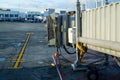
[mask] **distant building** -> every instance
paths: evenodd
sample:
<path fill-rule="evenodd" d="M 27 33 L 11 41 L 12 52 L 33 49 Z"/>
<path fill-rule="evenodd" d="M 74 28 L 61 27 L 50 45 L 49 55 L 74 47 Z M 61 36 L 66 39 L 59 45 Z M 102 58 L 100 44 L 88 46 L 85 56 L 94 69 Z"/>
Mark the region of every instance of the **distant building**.
<path fill-rule="evenodd" d="M 81 10 L 84 11 L 86 10 L 86 5 L 85 4 L 81 4 Z"/>
<path fill-rule="evenodd" d="M 102 0 L 102 6 L 109 4 L 108 1 L 109 0 Z"/>
<path fill-rule="evenodd" d="M 96 8 L 99 7 L 104 6 L 110 3 L 107 2 L 109 1 L 107 0 L 99 0 L 101 1 L 96 0 Z"/>
<path fill-rule="evenodd" d="M 27 22 L 41 22 L 43 19 L 43 15 L 39 12 L 32 11 L 26 12 L 13 11 L 9 9 L 4 9 L 0 8 L 0 21 L 14 21 Z"/>
<path fill-rule="evenodd" d="M 23 22 L 26 21 L 27 21 L 27 13 L 21 12 L 19 14 L 19 21 Z"/>
<path fill-rule="evenodd" d="M 9 9 L 0 9 L 0 20 L 7 21 L 15 21 L 19 19 L 19 11 L 12 11 Z"/>
<path fill-rule="evenodd" d="M 51 14 L 55 13 L 55 9 L 53 9 L 49 8 L 48 10 L 47 8 L 45 12 L 44 10 L 44 15 L 45 17 L 50 15 Z"/>
<path fill-rule="evenodd" d="M 49 14 L 51 14 L 55 12 L 55 9 L 53 9 L 49 8 L 48 11 Z"/>
<path fill-rule="evenodd" d="M 66 11 L 61 10 L 60 13 L 61 14 L 66 14 Z"/>
<path fill-rule="evenodd" d="M 97 8 L 102 6 L 102 2 L 97 0 L 96 1 L 96 8 Z"/>
<path fill-rule="evenodd" d="M 50 9 L 52 8 L 46 9 L 46 11 L 44 11 L 44 13 L 39 12 L 35 11 L 21 12 L 17 11 L 13 11 L 10 9 L 6 9 L 0 8 L 0 21 L 14 21 L 27 22 L 45 22 L 46 20 L 46 16 L 48 16 L 54 13 L 55 13 L 55 9 Z M 60 12 L 63 13 L 67 13 L 64 11 Z"/>
<path fill-rule="evenodd" d="M 42 19 L 38 17 L 42 16 L 41 15 L 41 13 L 39 12 L 27 12 L 27 20 L 31 22 L 38 22 Z"/>

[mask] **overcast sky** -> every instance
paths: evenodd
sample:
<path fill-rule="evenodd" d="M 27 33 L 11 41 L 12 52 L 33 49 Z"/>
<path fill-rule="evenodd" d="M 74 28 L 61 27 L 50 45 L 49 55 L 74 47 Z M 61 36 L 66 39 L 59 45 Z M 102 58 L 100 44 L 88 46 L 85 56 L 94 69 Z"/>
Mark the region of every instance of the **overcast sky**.
<path fill-rule="evenodd" d="M 75 2 L 74 0 L 0 0 L 0 8 L 10 8 L 22 10 L 26 10 L 37 11 L 35 10 L 40 11 L 42 11 L 48 8 L 54 8 L 58 10 L 62 9 L 66 10 L 64 9 L 73 10 L 75 9 L 75 4 L 74 6 Z"/>
<path fill-rule="evenodd" d="M 48 8 L 53 8 L 57 10 L 57 11 L 62 10 L 75 10 L 75 6 L 76 8 L 75 4 L 76 0 L 0 0 L 0 8 L 8 8 L 12 9 L 10 8 L 15 9 L 21 10 L 25 11 L 23 10 L 32 11 L 43 11 Z M 86 3 L 84 2 L 87 1 L 89 7 L 94 7 L 93 3 L 94 4 L 95 4 L 95 0 L 80 0 L 82 3 Z M 111 1 L 120 1 L 120 0 L 108 0 Z"/>

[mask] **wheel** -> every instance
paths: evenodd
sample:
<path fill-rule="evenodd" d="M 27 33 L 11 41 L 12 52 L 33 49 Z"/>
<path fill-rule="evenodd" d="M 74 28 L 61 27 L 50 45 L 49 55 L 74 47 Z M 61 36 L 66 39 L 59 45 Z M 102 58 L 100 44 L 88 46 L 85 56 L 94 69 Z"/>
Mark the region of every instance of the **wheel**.
<path fill-rule="evenodd" d="M 87 73 L 88 80 L 98 80 L 99 76 L 98 71 L 92 71 L 92 70 Z"/>
<path fill-rule="evenodd" d="M 113 57 L 113 59 L 118 66 L 120 67 L 120 58 L 117 57 Z"/>

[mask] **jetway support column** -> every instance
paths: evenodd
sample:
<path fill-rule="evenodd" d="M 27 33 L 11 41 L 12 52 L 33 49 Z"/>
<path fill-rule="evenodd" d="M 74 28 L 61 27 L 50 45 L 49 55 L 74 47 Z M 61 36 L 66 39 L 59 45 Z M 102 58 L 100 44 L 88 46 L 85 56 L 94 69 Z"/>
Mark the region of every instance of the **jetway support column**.
<path fill-rule="evenodd" d="M 83 52 L 79 50 L 77 46 L 78 42 L 79 44 L 79 39 L 78 41 L 79 37 L 83 36 L 82 35 L 82 24 L 81 19 L 82 15 L 81 17 L 81 11 L 80 4 L 79 0 L 77 0 L 76 8 L 77 6 L 76 11 L 76 61 L 75 61 L 73 65 L 72 63 L 73 70 L 82 70 L 86 69 L 86 66 L 81 65 L 81 61 L 80 56 L 82 53 Z M 82 46 L 81 42 L 80 45 L 81 46 Z"/>

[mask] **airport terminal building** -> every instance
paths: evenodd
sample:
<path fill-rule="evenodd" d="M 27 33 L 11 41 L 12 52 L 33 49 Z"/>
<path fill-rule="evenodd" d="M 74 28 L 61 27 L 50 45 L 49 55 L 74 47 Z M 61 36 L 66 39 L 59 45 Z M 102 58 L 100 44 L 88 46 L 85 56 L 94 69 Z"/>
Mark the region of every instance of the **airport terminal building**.
<path fill-rule="evenodd" d="M 9 9 L 0 9 L 0 21 L 20 21 L 25 22 L 23 21 L 30 22 L 38 22 L 42 21 L 41 15 L 43 15 L 39 12 L 32 11 L 30 12 L 31 11 L 25 12 L 13 11 Z"/>
<path fill-rule="evenodd" d="M 19 11 L 12 11 L 9 9 L 0 9 L 0 20 L 3 21 L 15 21 L 19 20 Z"/>

